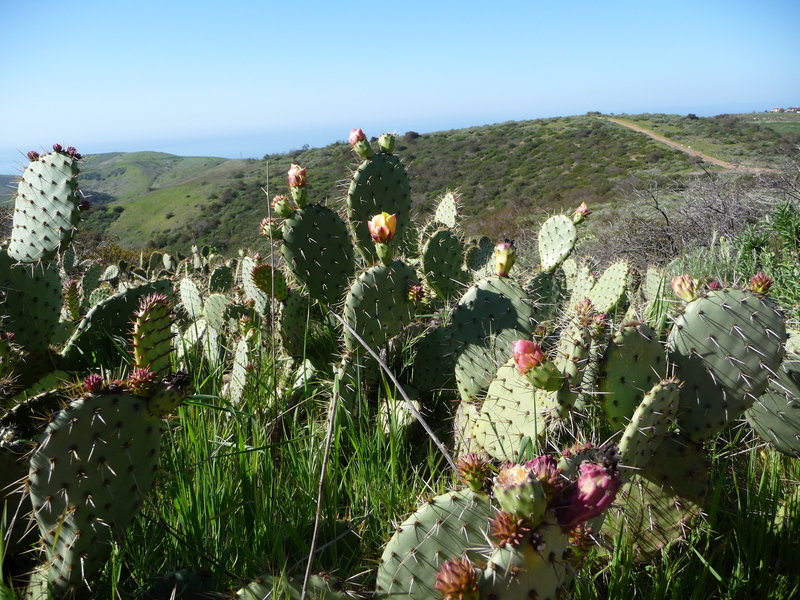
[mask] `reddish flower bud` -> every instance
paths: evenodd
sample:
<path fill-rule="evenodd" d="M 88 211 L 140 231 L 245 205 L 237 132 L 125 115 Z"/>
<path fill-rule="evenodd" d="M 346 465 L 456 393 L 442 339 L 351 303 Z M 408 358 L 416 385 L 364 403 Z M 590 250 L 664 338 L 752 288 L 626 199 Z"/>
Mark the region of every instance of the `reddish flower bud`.
<path fill-rule="evenodd" d="M 750 289 L 755 293 L 764 294 L 768 293 L 774 281 L 772 278 L 762 272 L 759 272 L 750 278 Z"/>
<path fill-rule="evenodd" d="M 593 211 L 589 210 L 585 202 L 582 202 L 578 207 L 573 214 L 572 219 L 574 224 L 579 224 L 583 222 Z"/>
<path fill-rule="evenodd" d="M 307 169 L 296 164 L 292 164 L 288 172 L 288 180 L 290 188 L 301 187 L 305 187 L 307 184 Z"/>
<path fill-rule="evenodd" d="M 418 284 L 412 284 L 409 288 L 407 294 L 407 298 L 409 302 L 416 304 L 420 302 L 424 299 L 425 295 L 424 289 L 422 285 Z"/>
<path fill-rule="evenodd" d="M 40 154 L 37 152 L 32 150 L 27 153 L 27 158 L 32 162 L 37 160 L 40 158 Z"/>
<path fill-rule="evenodd" d="M 586 461 L 580 464 L 578 479 L 565 492 L 562 504 L 557 511 L 558 520 L 563 530 L 568 531 L 587 521 L 596 517 L 609 507 L 615 498 L 621 484 L 619 473 L 600 464 Z"/>
<path fill-rule="evenodd" d="M 720 290 L 723 288 L 722 284 L 718 281 L 714 280 L 707 282 L 707 286 L 709 290 L 715 291 Z"/>
<path fill-rule="evenodd" d="M 475 567 L 467 557 L 451 559 L 443 563 L 436 575 L 434 589 L 442 595 L 442 600 L 479 600 L 480 596 L 477 573 Z"/>
<path fill-rule="evenodd" d="M 526 522 L 526 521 L 511 513 L 499 510 L 490 525 L 490 534 L 498 547 L 502 548 L 508 545 L 512 547 L 517 547 L 521 545 L 525 539 L 530 536 L 532 529 Z"/>
<path fill-rule="evenodd" d="M 481 457 L 477 453 L 471 452 L 459 459 L 457 463 L 458 474 L 461 480 L 473 491 L 478 492 L 485 489 L 489 480 L 490 470 L 489 464 Z"/>
<path fill-rule="evenodd" d="M 59 152 L 59 153 L 63 152 L 63 148 L 61 144 L 58 143 L 54 143 L 52 147 L 54 152 Z"/>
<path fill-rule="evenodd" d="M 85 391 L 94 394 L 99 393 L 103 388 L 105 384 L 104 378 L 98 374 L 92 374 L 83 379 L 83 387 Z"/>
<path fill-rule="evenodd" d="M 369 141 L 364 133 L 361 129 L 352 129 L 349 136 L 349 142 L 358 156 L 365 159 L 371 158 L 374 154 L 374 151 Z"/>
<path fill-rule="evenodd" d="M 558 466 L 558 463 L 554 457 L 550 455 L 540 455 L 525 463 L 525 467 L 529 469 L 542 483 L 548 498 L 554 498 L 563 487 L 565 481 Z"/>
<path fill-rule="evenodd" d="M 286 218 L 290 217 L 293 212 L 297 209 L 297 205 L 288 197 L 284 195 L 276 195 L 272 201 L 272 212 L 279 217 Z"/>
<path fill-rule="evenodd" d="M 362 129 L 355 128 L 351 130 L 349 137 L 349 143 L 354 146 L 359 142 L 366 140 L 366 136 Z"/>

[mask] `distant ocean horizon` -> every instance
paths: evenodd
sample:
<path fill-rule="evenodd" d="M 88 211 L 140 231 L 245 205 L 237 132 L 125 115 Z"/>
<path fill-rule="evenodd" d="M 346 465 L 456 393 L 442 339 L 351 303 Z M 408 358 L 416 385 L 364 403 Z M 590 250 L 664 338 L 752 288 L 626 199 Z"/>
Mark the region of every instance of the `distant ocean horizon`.
<path fill-rule="evenodd" d="M 155 151 L 182 156 L 218 157 L 235 159 L 253 158 L 260 159 L 267 154 L 282 153 L 300 149 L 307 145 L 311 147 L 322 147 L 340 141 L 346 141 L 350 128 L 335 123 L 328 125 L 266 131 L 251 133 L 212 134 L 154 139 L 141 138 L 124 141 L 115 140 L 103 141 L 74 139 L 53 141 L 74 146 L 84 155 L 117 152 Z M 401 122 L 393 122 L 397 133 L 402 134 L 411 129 L 421 133 L 479 126 L 511 120 L 525 120 L 569 116 L 565 115 L 542 115 L 508 119 L 498 118 L 483 119 L 472 117 L 459 117 L 447 120 L 429 118 L 419 119 L 404 118 Z M 0 175 L 20 175 L 27 163 L 26 153 L 31 150 L 48 152 L 51 147 L 33 144 L 28 148 L 0 147 Z M 698 116 L 712 116 L 726 111 L 705 106 L 705 110 L 688 111 L 684 110 L 620 111 L 635 114 L 639 112 L 671 112 L 675 114 L 687 114 L 694 111 Z M 382 134 L 386 129 L 379 130 L 382 124 L 357 123 L 369 136 Z M 726 112 L 764 112 L 743 105 L 728 107 Z"/>

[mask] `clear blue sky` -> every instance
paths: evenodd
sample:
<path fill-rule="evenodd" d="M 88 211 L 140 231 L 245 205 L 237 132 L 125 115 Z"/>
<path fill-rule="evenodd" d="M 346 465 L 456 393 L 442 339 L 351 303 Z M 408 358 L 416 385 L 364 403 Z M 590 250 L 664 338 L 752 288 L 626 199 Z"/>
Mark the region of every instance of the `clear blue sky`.
<path fill-rule="evenodd" d="M 546 1 L 427 1 L 383 2 L 214 0 L 62 1 L 0 0 L 2 86 L 0 90 L 0 172 L 16 172 L 24 151 L 49 147 L 53 141 L 76 146 L 80 152 L 147 149 L 202 155 L 251 156 L 345 139 L 351 127 L 362 127 L 370 136 L 385 131 L 431 131 L 497 122 L 589 112 L 693 112 L 700 115 L 764 110 L 774 106 L 800 105 L 800 2 L 796 0 Z"/>

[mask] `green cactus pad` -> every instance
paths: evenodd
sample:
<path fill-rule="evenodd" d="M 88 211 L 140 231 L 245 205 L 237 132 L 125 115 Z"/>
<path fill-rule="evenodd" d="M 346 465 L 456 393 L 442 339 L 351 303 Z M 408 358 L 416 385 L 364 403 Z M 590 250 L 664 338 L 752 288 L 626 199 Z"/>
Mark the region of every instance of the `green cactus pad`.
<path fill-rule="evenodd" d="M 524 286 L 525 291 L 529 298 L 536 308 L 541 320 L 548 320 L 555 319 L 565 295 L 565 285 L 563 276 L 558 275 L 558 270 L 550 273 L 541 272 L 536 274 L 527 281 Z"/>
<path fill-rule="evenodd" d="M 62 301 L 62 285 L 57 263 L 15 264 L 4 249 L 0 249 L 0 328 L 7 332 L 13 332 L 16 336 L 16 342 L 31 352 L 38 352 L 46 350 L 58 325 Z"/>
<path fill-rule="evenodd" d="M 425 280 L 430 287 L 441 299 L 446 299 L 462 292 L 464 285 L 464 275 L 462 271 L 463 249 L 460 239 L 448 229 L 440 229 L 431 234 L 424 246 L 421 255 L 421 266 Z"/>
<path fill-rule="evenodd" d="M 609 313 L 615 310 L 626 296 L 627 285 L 627 281 L 630 270 L 628 262 L 620 261 L 609 266 L 593 286 L 587 297 L 590 299 L 595 310 L 599 313 Z"/>
<path fill-rule="evenodd" d="M 423 391 L 434 391 L 446 389 L 451 389 L 455 387 L 454 370 L 454 356 L 448 345 L 447 336 L 448 330 L 444 327 L 437 327 L 427 331 L 414 345 L 414 353 L 412 377 L 412 382 L 414 386 Z"/>
<path fill-rule="evenodd" d="M 82 320 L 62 352 L 63 367 L 70 370 L 77 370 L 104 365 L 117 365 L 120 357 L 120 349 L 129 345 L 128 338 L 135 312 L 142 298 L 153 293 L 160 293 L 172 296 L 172 283 L 168 280 L 160 280 L 129 289 L 109 297 L 93 307 Z"/>
<path fill-rule="evenodd" d="M 259 289 L 255 284 L 252 277 L 252 272 L 257 266 L 254 260 L 249 257 L 242 258 L 242 273 L 241 271 L 242 284 L 245 294 L 246 299 L 253 303 L 258 314 L 262 315 L 266 315 L 268 311 L 270 303 L 270 299 L 268 295 Z"/>
<path fill-rule="evenodd" d="M 242 600 L 267 600 L 272 599 L 279 600 L 301 600 L 302 594 L 303 582 L 273 576 L 264 574 L 237 591 L 235 598 Z M 306 600 L 347 600 L 352 597 L 335 589 L 335 583 L 331 581 L 329 577 L 325 577 L 318 575 L 312 575 L 309 579 L 307 589 Z"/>
<path fill-rule="evenodd" d="M 450 228 L 456 228 L 458 225 L 459 203 L 458 196 L 452 191 L 448 191 L 440 198 L 434 213 L 434 220 Z"/>
<path fill-rule="evenodd" d="M 34 513 L 49 558 L 48 581 L 59 596 L 74 587 L 80 588 L 100 570 L 112 549 L 111 543 L 135 516 L 144 497 L 150 489 L 156 469 L 161 438 L 160 420 L 149 415 L 144 400 L 124 393 L 118 393 L 85 398 L 75 401 L 59 413 L 47 427 L 31 460 L 29 475 L 31 499 Z"/>
<path fill-rule="evenodd" d="M 467 269 L 479 275 L 490 274 L 485 271 L 490 270 L 494 274 L 493 262 L 494 250 L 495 246 L 490 238 L 483 236 L 478 240 L 473 242 L 468 245 L 465 251 L 464 262 Z"/>
<path fill-rule="evenodd" d="M 563 597 L 566 587 L 572 579 L 573 567 L 568 563 L 571 552 L 568 537 L 561 529 L 552 511 L 548 511 L 541 525 L 535 529 L 536 548 L 532 545 L 530 539 L 525 539 L 517 548 L 507 545 L 502 548 L 496 548 L 490 555 L 481 587 L 481 598 L 495 598 L 505 600 L 528 600 L 532 598 L 554 600 Z"/>
<path fill-rule="evenodd" d="M 408 291 L 411 286 L 419 283 L 416 274 L 412 268 L 400 261 L 394 261 L 389 266 L 377 265 L 362 273 L 352 285 L 345 301 L 344 317 L 349 326 L 373 349 L 381 348 L 385 342 L 402 330 L 413 318 L 413 305 L 408 298 Z M 344 333 L 346 348 L 351 351 L 361 348 L 361 344 L 347 328 Z"/>
<path fill-rule="evenodd" d="M 549 425 L 558 415 L 559 407 L 553 394 L 534 387 L 526 376 L 518 373 L 513 358 L 499 368 L 489 387 L 479 413 L 474 419 L 471 438 L 481 449 L 497 460 L 515 462 L 520 460 L 520 449 L 526 439 L 530 440 L 535 450 L 543 446 Z"/>
<path fill-rule="evenodd" d="M 780 368 L 777 380 L 771 381 L 767 390 L 745 413 L 747 421 L 760 437 L 780 452 L 795 458 L 800 458 L 800 354 L 788 353 Z"/>
<path fill-rule="evenodd" d="M 436 573 L 445 561 L 465 555 L 472 558 L 479 558 L 478 550 L 487 545 L 489 521 L 494 512 L 486 495 L 466 489 L 441 495 L 428 501 L 415 513 L 401 524 L 383 552 L 377 575 L 377 592 L 380 597 L 388 597 L 394 600 L 415 600 L 423 598 L 434 598 L 438 596 L 433 589 Z"/>
<path fill-rule="evenodd" d="M 295 212 L 283 222 L 283 241 L 281 251 L 288 268 L 296 280 L 306 286 L 310 295 L 321 302 L 329 304 L 339 304 L 355 268 L 352 244 L 346 227 L 340 216 L 328 208 L 318 205 L 310 205 Z"/>
<path fill-rule="evenodd" d="M 266 264 L 258 264 L 252 271 L 251 276 L 254 284 L 263 292 L 279 301 L 284 301 L 288 295 L 289 291 L 285 276 L 281 271 Z"/>
<path fill-rule="evenodd" d="M 668 339 L 670 358 L 678 368 L 677 376 L 684 381 L 678 413 L 678 424 L 681 431 L 691 439 L 698 442 L 710 438 L 742 414 L 767 388 L 770 377 L 778 372 L 784 353 L 783 345 L 786 338 L 783 317 L 769 298 L 743 290 L 728 289 L 710 292 L 705 296 L 687 304 L 684 312 L 676 318 Z"/>
<path fill-rule="evenodd" d="M 285 353 L 289 356 L 300 359 L 306 356 L 306 345 L 309 341 L 305 333 L 308 329 L 307 325 L 308 319 L 309 301 L 308 297 L 292 290 L 280 307 L 277 324 L 281 343 Z"/>
<path fill-rule="evenodd" d="M 228 390 L 228 397 L 234 405 L 240 405 L 244 397 L 244 392 L 248 385 L 253 371 L 250 367 L 252 362 L 250 344 L 246 338 L 243 338 L 237 343 L 231 373 L 231 379 Z"/>
<path fill-rule="evenodd" d="M 529 302 L 523 289 L 511 279 L 492 276 L 479 281 L 464 294 L 455 310 L 449 327 L 450 337 L 449 344 L 455 355 L 455 370 L 457 385 L 463 401 L 470 402 L 477 398 L 486 390 L 493 379 L 499 365 L 505 363 L 512 352 L 512 344 L 519 339 L 530 339 L 536 324 L 535 311 Z"/>
<path fill-rule="evenodd" d="M 569 310 L 573 309 L 578 303 L 587 298 L 588 298 L 596 282 L 590 268 L 586 264 L 578 268 L 573 284 L 568 305 Z"/>
<path fill-rule="evenodd" d="M 642 472 L 644 476 L 669 490 L 673 493 L 701 506 L 707 503 L 710 486 L 709 475 L 711 471 L 711 464 L 709 454 L 702 446 L 686 438 L 678 432 L 669 432 L 659 445 L 652 460 L 647 463 Z"/>
<path fill-rule="evenodd" d="M 208 323 L 208 325 L 219 333 L 224 333 L 226 328 L 227 320 L 227 308 L 230 303 L 230 299 L 223 294 L 219 293 L 209 294 L 204 303 L 202 315 Z"/>
<path fill-rule="evenodd" d="M 179 288 L 179 295 L 185 309 L 191 319 L 195 320 L 203 316 L 203 301 L 202 296 L 198 287 L 190 278 L 185 278 L 180 281 Z"/>
<path fill-rule="evenodd" d="M 208 291 L 211 293 L 227 293 L 233 286 L 233 272 L 231 268 L 223 265 L 215 268 L 210 274 L 208 284 Z"/>
<path fill-rule="evenodd" d="M 31 162 L 26 168 L 19 183 L 14 212 L 11 238 L 8 248 L 8 254 L 15 261 L 27 263 L 49 260 L 65 249 L 72 238 L 77 224 L 80 220 L 79 197 L 77 189 L 78 166 L 75 158 L 60 152 L 51 152 Z"/>
<path fill-rule="evenodd" d="M 367 224 L 374 215 L 384 212 L 397 217 L 396 240 L 403 240 L 410 226 L 411 198 L 409 181 L 404 167 L 396 156 L 384 153 L 379 153 L 363 162 L 354 174 L 349 188 L 347 202 L 347 215 L 355 244 L 364 259 L 371 265 L 378 260 Z"/>
<path fill-rule="evenodd" d="M 623 484 L 612 506 L 608 509 L 601 532 L 613 544 L 622 536 L 622 544 L 630 544 L 637 561 L 647 561 L 654 557 L 660 555 L 662 550 L 685 539 L 701 512 L 699 506 L 676 494 L 671 490 L 640 476 L 635 476 L 630 482 Z"/>
<path fill-rule="evenodd" d="M 677 468 L 678 464 L 667 461 L 661 453 L 660 446 L 667 434 L 670 427 L 674 422 L 679 396 L 679 382 L 672 380 L 664 380 L 657 384 L 646 394 L 634 413 L 619 442 L 619 450 L 622 464 L 637 469 L 642 469 L 650 462 L 653 457 L 657 456 L 657 462 L 669 464 L 669 468 Z"/>
<path fill-rule="evenodd" d="M 574 224 L 570 218 L 564 215 L 556 215 L 546 220 L 539 230 L 538 243 L 539 255 L 542 271 L 550 272 L 556 269 L 571 253 L 577 239 L 577 231 Z"/>
<path fill-rule="evenodd" d="M 666 355 L 663 345 L 658 341 L 652 329 L 647 324 L 629 324 L 621 328 L 610 342 L 599 368 L 599 380 L 597 392 L 610 425 L 616 430 L 621 430 L 627 426 L 636 409 L 642 401 L 645 393 L 666 376 Z"/>
<path fill-rule="evenodd" d="M 168 297 L 160 296 L 148 296 L 141 298 L 138 310 L 135 315 L 132 338 L 134 364 L 136 368 L 148 368 L 158 376 L 165 376 L 171 369 L 171 354 L 173 349 L 171 328 L 172 324 L 172 317 Z"/>

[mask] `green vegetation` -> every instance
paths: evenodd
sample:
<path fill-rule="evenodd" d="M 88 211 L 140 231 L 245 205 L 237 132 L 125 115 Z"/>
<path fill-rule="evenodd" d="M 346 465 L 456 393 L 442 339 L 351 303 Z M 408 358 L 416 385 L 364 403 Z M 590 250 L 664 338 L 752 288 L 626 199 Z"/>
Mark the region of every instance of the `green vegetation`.
<path fill-rule="evenodd" d="M 618 205 L 626 201 L 631 190 L 681 179 L 698 170 L 694 159 L 641 135 L 608 122 L 598 115 L 581 116 L 506 123 L 419 135 L 412 131 L 398 137 L 397 150 L 411 169 L 412 207 L 417 214 L 430 214 L 434 199 L 448 189 L 458 189 L 465 229 L 470 233 L 513 237 L 545 213 L 580 203 Z M 210 244 L 225 252 L 254 244 L 267 194 L 285 193 L 285 174 L 293 162 L 304 165 L 313 173 L 310 183 L 312 192 L 338 210 L 345 194 L 340 182 L 348 175 L 349 147 L 339 142 L 326 147 L 270 155 L 259 161 L 183 158 L 153 153 L 115 154 L 88 157 L 82 176 L 83 189 L 101 208 L 87 218 L 86 229 L 96 235 L 110 233 L 122 246 L 133 249 L 149 247 L 185 252 L 191 243 Z M 761 123 L 751 115 L 691 119 L 674 115 L 627 115 L 629 119 L 719 158 L 756 166 L 781 166 L 798 136 Z"/>

